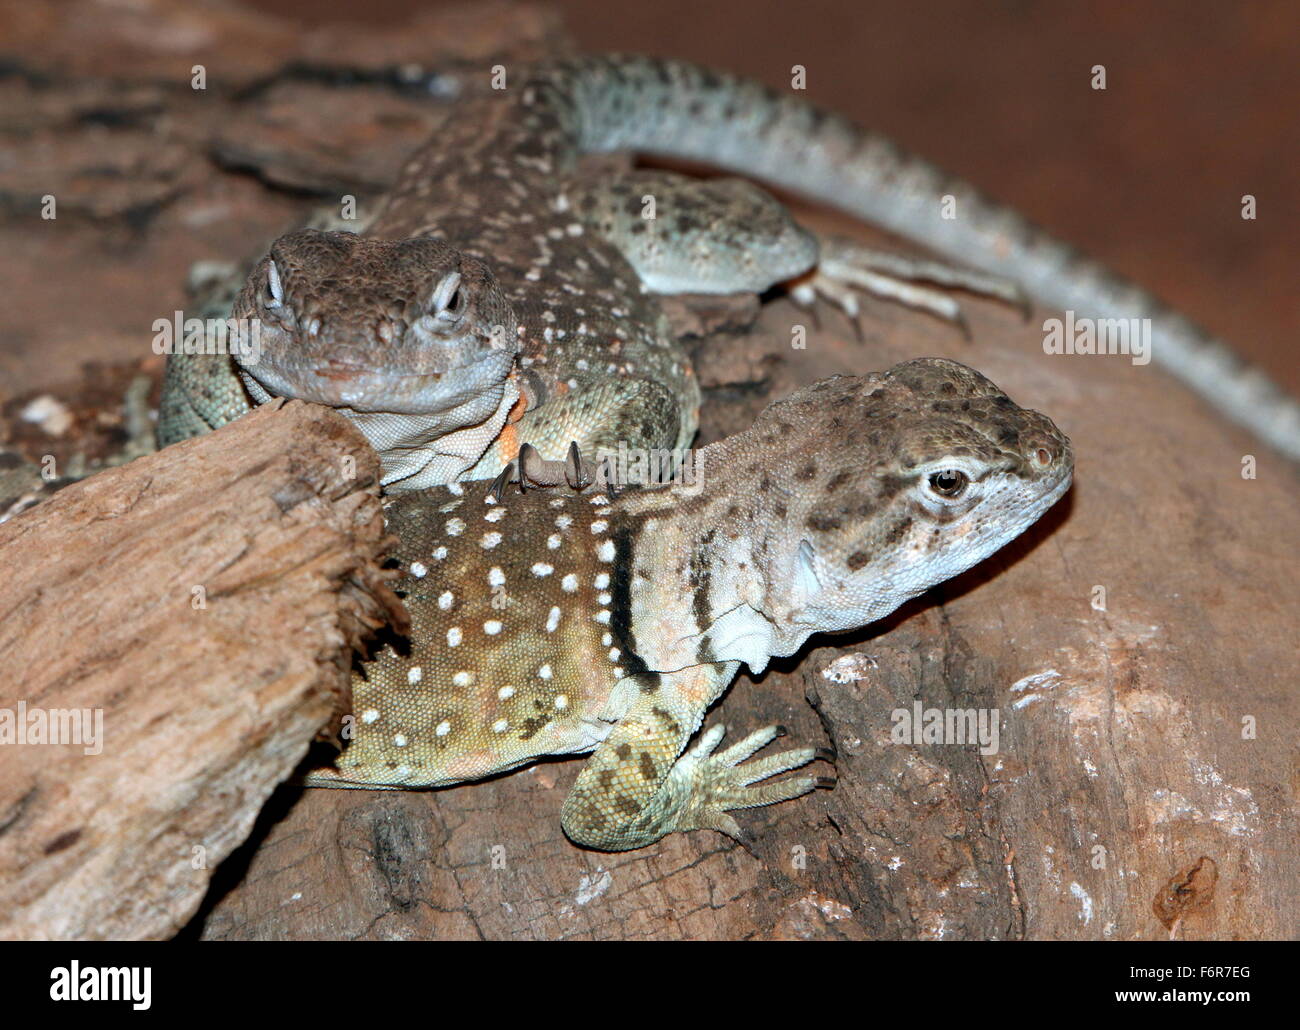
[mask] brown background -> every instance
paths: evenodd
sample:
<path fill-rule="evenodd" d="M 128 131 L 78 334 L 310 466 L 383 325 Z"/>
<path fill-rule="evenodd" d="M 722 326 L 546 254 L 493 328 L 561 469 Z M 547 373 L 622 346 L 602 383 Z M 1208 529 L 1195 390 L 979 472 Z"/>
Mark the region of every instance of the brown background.
<path fill-rule="evenodd" d="M 1261 364 L 1292 393 L 1300 393 L 1300 370 L 1293 347 L 1300 321 L 1296 238 L 1300 227 L 1300 129 L 1300 6 L 1290 0 L 1249 4 L 1104 0 L 1085 3 L 853 2 L 766 0 L 654 0 L 646 4 L 583 0 L 555 0 L 568 30 L 585 50 L 627 50 L 708 61 L 778 86 L 788 85 L 791 64 L 808 68 L 808 94 L 959 174 L 1156 292 Z M 402 21 L 415 9 L 441 5 L 430 0 L 252 0 L 250 6 L 315 22 L 332 20 Z M 1258 220 L 1240 218 L 1240 197 L 1248 192 L 1258 199 Z M 1099 63 L 1107 68 L 1107 91 L 1090 89 L 1090 68 Z"/>

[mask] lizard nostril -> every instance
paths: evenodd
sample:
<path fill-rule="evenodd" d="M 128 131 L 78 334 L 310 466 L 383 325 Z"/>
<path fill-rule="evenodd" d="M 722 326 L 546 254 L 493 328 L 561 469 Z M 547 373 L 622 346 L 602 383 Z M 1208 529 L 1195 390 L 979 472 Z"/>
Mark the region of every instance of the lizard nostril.
<path fill-rule="evenodd" d="M 1035 453 L 1035 458 L 1038 464 L 1043 467 L 1050 465 L 1053 458 L 1053 453 L 1047 447 L 1039 447 Z"/>

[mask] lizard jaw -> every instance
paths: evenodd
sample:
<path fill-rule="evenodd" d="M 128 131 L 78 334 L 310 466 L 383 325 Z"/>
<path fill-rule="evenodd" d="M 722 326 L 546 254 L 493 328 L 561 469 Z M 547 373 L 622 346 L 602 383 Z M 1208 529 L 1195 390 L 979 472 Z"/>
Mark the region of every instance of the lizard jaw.
<path fill-rule="evenodd" d="M 470 363 L 442 372 L 406 372 L 368 368 L 334 362 L 320 367 L 280 368 L 264 360 L 255 365 L 241 366 L 241 376 L 254 399 L 260 403 L 275 397 L 287 397 L 360 412 L 417 415 L 443 414 L 460 408 L 506 380 L 512 368 L 514 356 L 509 350 L 493 351 Z"/>

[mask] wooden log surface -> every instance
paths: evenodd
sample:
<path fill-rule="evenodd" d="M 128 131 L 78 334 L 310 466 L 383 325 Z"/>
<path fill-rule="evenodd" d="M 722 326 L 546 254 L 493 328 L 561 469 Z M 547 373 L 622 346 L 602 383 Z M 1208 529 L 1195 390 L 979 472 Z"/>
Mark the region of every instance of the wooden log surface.
<path fill-rule="evenodd" d="M 736 313 L 682 323 L 716 328 L 695 350 L 705 395 L 702 442 L 742 429 L 766 403 L 828 373 L 872 371 L 920 354 L 950 357 L 981 369 L 1021 404 L 1045 410 L 1074 440 L 1076 489 L 1035 528 L 1004 552 L 869 629 L 842 639 L 822 638 L 757 679 L 742 675 L 710 719 L 741 731 L 776 720 L 796 739 L 836 745 L 840 780 L 834 790 L 740 817 L 756 838 L 751 850 L 702 831 L 621 856 L 581 851 L 562 836 L 557 813 L 580 762 L 550 761 L 487 782 L 435 792 L 275 791 L 248 841 L 222 864 L 186 936 L 210 938 L 1165 938 L 1293 938 L 1299 935 L 1295 653 L 1299 484 L 1294 470 L 1154 367 L 1118 357 L 1046 356 L 1040 310 L 1027 322 L 1004 307 L 964 297 L 972 340 L 931 319 L 868 300 L 858 329 L 824 306 L 816 322 L 785 300 L 767 304 L 754 325 Z M 331 195 L 375 189 L 412 137 L 446 114 L 441 101 L 411 101 L 371 85 L 280 81 L 245 97 L 215 89 L 200 106 L 186 90 L 139 98 L 140 83 L 96 96 L 123 109 L 119 143 L 168 125 L 176 151 L 149 150 L 151 174 L 125 175 L 120 193 L 88 195 L 56 234 L 21 206 L 45 187 L 16 179 L 51 135 L 63 145 L 46 163 L 73 185 L 83 164 L 113 167 L 113 148 L 76 117 L 80 74 L 111 75 L 99 65 L 43 88 L 49 134 L 14 131 L 0 139 L 16 155 L 0 185 L 11 213 L 0 225 L 0 261 L 25 288 L 10 313 L 35 312 L 23 335 L 62 357 L 68 373 L 56 394 L 73 426 L 59 436 L 20 419 L 34 392 L 13 387 L 0 427 L 26 456 L 95 462 L 122 436 L 116 398 L 135 372 L 159 375 L 139 328 L 180 303 L 182 267 L 195 257 L 238 259 L 305 209 L 286 186 Z M 891 741 L 897 711 L 997 711 L 998 747 Z M 41 281 L 25 268 L 33 249 L 118 321 L 81 324 L 75 308 L 51 323 Z M 313 149 L 311 132 L 275 132 L 338 110 L 377 161 L 360 171 L 347 140 L 327 153 Z M 540 32 L 513 37 L 510 8 L 490 8 L 475 25 L 473 58 L 537 47 Z M 38 666 L 55 662 L 76 626 L 28 637 L 4 627 Z M 357 28 L 358 54 L 408 60 L 391 31 L 378 42 Z M 44 352 L 33 346 L 0 357 L 34 381 Z M 151 900 L 171 926 L 193 898 L 180 872 L 172 885 L 185 903 Z M 227 168 L 230 119 L 243 119 L 237 168 Z M 807 221 L 880 241 L 852 224 L 803 211 Z M 104 364 L 90 376 L 76 374 L 88 338 Z M 115 925 L 86 918 L 68 931 L 111 936 Z M 50 824 L 43 848 L 74 826 Z M 808 328 L 803 347 L 792 346 L 792 326 Z M 233 773 L 220 789 L 251 789 Z M 123 910 L 147 903 L 122 895 Z M 276 779 L 265 767 L 258 791 Z"/>
<path fill-rule="evenodd" d="M 351 645 L 401 608 L 380 573 L 384 533 L 375 456 L 352 426 L 332 411 L 295 402 L 268 407 L 218 432 L 85 479 L 0 526 L 0 819 L 0 936 L 7 938 L 128 938 L 169 936 L 183 925 L 203 899 L 212 871 L 248 834 L 268 794 L 296 767 L 313 739 L 347 706 Z"/>

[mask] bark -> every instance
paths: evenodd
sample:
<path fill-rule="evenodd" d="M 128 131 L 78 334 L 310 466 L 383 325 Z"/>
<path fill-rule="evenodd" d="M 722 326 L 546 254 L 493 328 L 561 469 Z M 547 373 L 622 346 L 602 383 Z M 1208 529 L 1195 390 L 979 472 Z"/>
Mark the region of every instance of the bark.
<path fill-rule="evenodd" d="M 0 936 L 8 938 L 140 938 L 172 935 L 199 906 L 214 868 L 247 836 L 268 794 L 293 771 L 311 742 L 347 704 L 351 646 L 367 631 L 403 612 L 379 567 L 385 539 L 377 485 L 377 461 L 359 434 L 334 412 L 295 403 L 267 407 L 217 433 L 90 477 L 0 526 L 0 775 Z"/>

